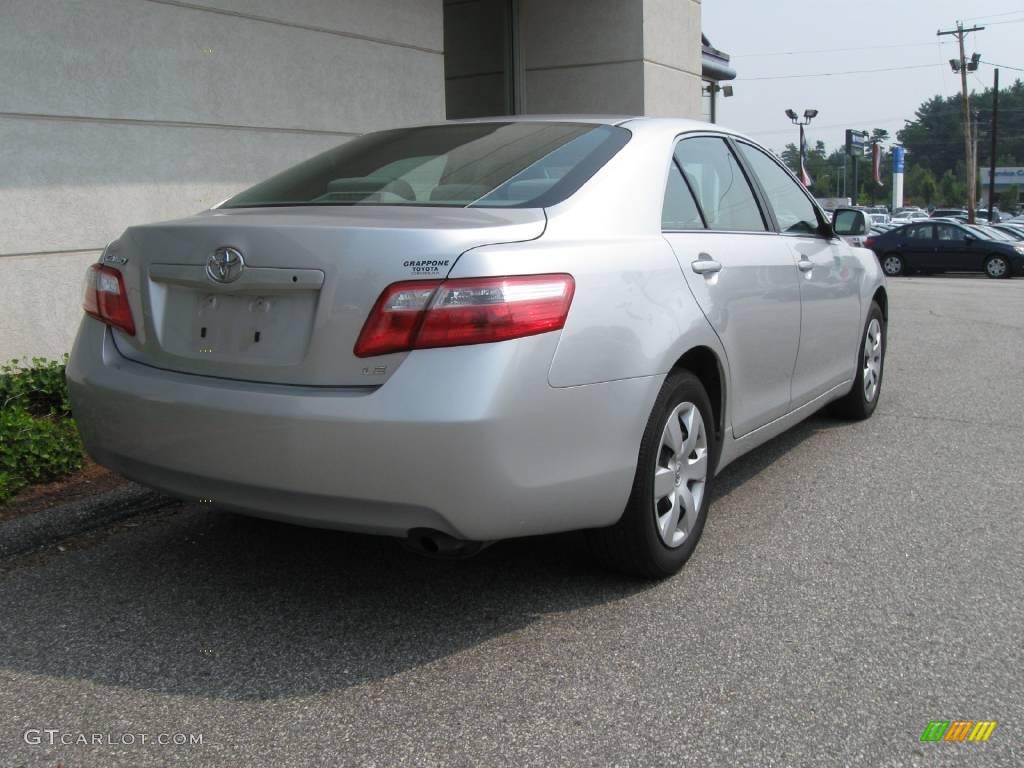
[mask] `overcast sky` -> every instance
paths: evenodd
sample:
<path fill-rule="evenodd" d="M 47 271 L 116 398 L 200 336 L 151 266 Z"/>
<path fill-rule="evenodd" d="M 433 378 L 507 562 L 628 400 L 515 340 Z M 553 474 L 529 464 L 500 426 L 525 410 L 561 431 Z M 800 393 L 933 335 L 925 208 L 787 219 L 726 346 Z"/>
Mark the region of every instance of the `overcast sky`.
<path fill-rule="evenodd" d="M 960 93 L 960 77 L 951 71 L 948 60 L 959 55 L 955 37 L 936 37 L 937 29 L 953 29 L 957 20 L 987 28 L 967 36 L 966 53 L 981 52 L 983 61 L 1024 69 L 1024 0 L 987 0 L 978 4 L 948 0 L 904 0 L 844 2 L 833 0 L 702 0 L 703 30 L 713 45 L 731 55 L 737 74 L 734 97 L 719 99 L 718 123 L 744 132 L 777 151 L 797 139 L 797 130 L 783 113 L 789 107 L 800 113 L 812 107 L 820 111 L 807 131 L 810 144 L 822 139 L 830 150 L 844 142 L 845 129 L 885 128 L 894 136 L 921 103 L 936 94 L 953 95 Z M 977 72 L 968 74 L 968 88 L 979 90 L 992 85 L 993 67 L 983 63 Z M 1003 68 L 999 75 L 1003 88 L 1024 72 Z M 883 71 L 827 76 L 819 75 L 869 69 Z"/>

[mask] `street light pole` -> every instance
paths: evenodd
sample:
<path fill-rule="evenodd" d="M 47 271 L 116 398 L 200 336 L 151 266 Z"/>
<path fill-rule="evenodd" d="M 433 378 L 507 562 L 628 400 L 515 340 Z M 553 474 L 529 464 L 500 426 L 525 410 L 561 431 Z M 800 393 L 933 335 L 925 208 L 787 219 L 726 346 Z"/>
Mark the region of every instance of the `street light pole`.
<path fill-rule="evenodd" d="M 988 219 L 990 224 L 993 223 L 993 214 L 995 187 L 995 177 L 997 157 L 997 130 L 998 110 L 999 88 L 999 70 L 997 67 L 994 72 L 993 100 L 991 134 L 990 168 L 989 170 Z"/>
<path fill-rule="evenodd" d="M 798 164 L 797 173 L 800 178 L 801 183 L 808 187 L 809 174 L 807 174 L 804 164 L 804 154 L 805 140 L 804 127 L 810 124 L 811 120 L 818 115 L 818 110 L 814 109 L 808 109 L 804 111 L 802 120 L 795 111 L 788 108 L 785 112 L 786 116 L 790 118 L 791 122 L 799 127 Z"/>

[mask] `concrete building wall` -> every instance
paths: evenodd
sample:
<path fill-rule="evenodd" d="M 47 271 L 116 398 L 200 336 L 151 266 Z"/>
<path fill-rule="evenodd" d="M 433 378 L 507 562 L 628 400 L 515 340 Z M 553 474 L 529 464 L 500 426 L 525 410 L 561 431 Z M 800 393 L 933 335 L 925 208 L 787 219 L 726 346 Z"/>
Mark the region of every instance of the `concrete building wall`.
<path fill-rule="evenodd" d="M 700 119 L 702 110 L 701 102 L 702 86 L 701 8 L 699 0 L 643 0 L 644 74 L 644 115 L 684 117 Z"/>
<path fill-rule="evenodd" d="M 525 113 L 604 113 L 700 116 L 700 0 L 519 0 L 517 7 L 507 0 L 17 0 L 0 0 L 0 360 L 31 355 L 54 357 L 68 351 L 80 316 L 80 285 L 86 264 L 129 225 L 191 215 L 298 161 L 362 133 L 383 127 L 445 118 L 446 93 L 462 115 L 507 113 L 506 72 L 512 17 L 518 16 L 518 74 Z"/>
<path fill-rule="evenodd" d="M 508 30 L 510 26 L 509 0 L 444 0 L 446 115 L 451 119 L 489 115 L 507 114 L 511 111 L 507 94 L 508 66 Z"/>
<path fill-rule="evenodd" d="M 641 114 L 663 116 L 700 117 L 701 62 L 700 0 L 559 0 L 520 0 L 522 55 L 525 73 L 526 112 L 535 113 L 570 113 Z"/>
<path fill-rule="evenodd" d="M 86 265 L 128 225 L 190 215 L 287 166 L 363 132 L 400 123 L 444 119 L 442 2 L 431 0 L 189 0 L 0 0 L 0 247 L 0 360 L 29 355 L 57 356 L 68 350 L 80 315 L 80 286 Z"/>

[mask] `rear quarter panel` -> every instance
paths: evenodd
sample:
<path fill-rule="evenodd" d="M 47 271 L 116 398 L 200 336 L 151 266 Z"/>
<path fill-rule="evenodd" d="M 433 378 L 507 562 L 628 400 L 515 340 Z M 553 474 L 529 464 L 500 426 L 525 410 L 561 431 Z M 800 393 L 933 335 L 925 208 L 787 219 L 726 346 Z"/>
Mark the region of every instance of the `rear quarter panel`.
<path fill-rule="evenodd" d="M 540 240 L 529 243 L 482 247 L 465 253 L 452 270 L 450 277 L 564 272 L 573 275 L 576 285 L 572 305 L 550 366 L 548 381 L 552 387 L 569 387 L 644 376 L 663 376 L 681 356 L 694 346 L 709 346 L 718 353 L 718 341 L 687 287 L 669 244 L 659 236 L 612 239 Z"/>

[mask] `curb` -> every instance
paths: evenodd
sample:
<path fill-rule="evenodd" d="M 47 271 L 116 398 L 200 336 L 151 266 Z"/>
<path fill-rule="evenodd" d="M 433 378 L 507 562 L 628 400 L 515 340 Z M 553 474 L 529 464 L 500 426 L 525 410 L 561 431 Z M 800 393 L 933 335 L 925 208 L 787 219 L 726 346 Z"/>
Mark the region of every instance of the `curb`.
<path fill-rule="evenodd" d="M 0 559 L 15 556 L 46 545 L 54 544 L 71 537 L 146 512 L 154 511 L 178 501 L 131 482 L 91 497 L 53 506 L 41 511 L 0 522 Z"/>

